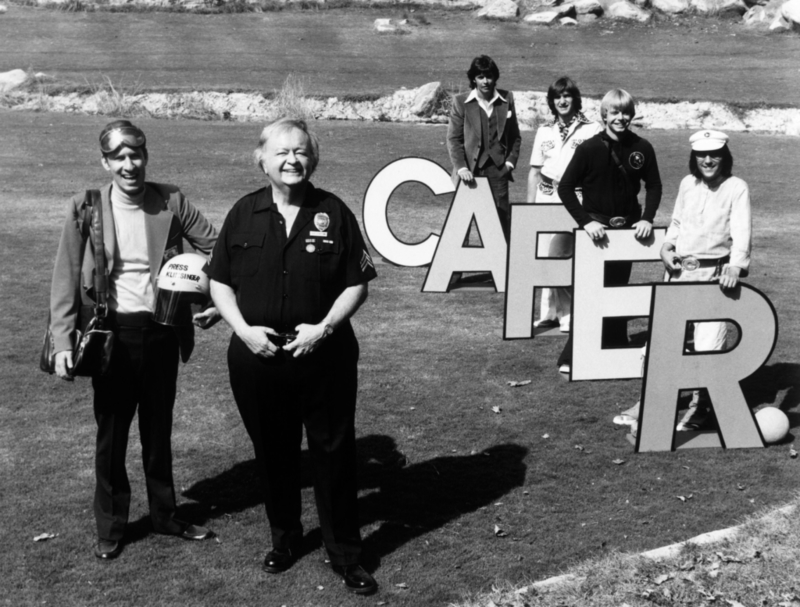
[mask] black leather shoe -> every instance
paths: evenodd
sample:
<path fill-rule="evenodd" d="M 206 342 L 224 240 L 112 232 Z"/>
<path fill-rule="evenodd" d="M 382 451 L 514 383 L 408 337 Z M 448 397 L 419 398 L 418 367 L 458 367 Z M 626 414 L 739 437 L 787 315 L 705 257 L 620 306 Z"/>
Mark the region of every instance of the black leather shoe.
<path fill-rule="evenodd" d="M 97 558 L 105 560 L 110 560 L 119 556 L 122 551 L 122 545 L 119 541 L 99 539 L 95 547 L 94 553 Z"/>
<path fill-rule="evenodd" d="M 348 590 L 356 594 L 363 595 L 368 595 L 374 593 L 378 587 L 376 580 L 360 565 L 354 564 L 352 565 L 331 565 L 334 572 L 341 576 Z"/>
<path fill-rule="evenodd" d="M 281 573 L 289 569 L 295 563 L 295 558 L 290 549 L 272 549 L 265 557 L 263 565 L 263 571 L 274 574 Z"/>
<path fill-rule="evenodd" d="M 156 533 L 178 537 L 182 539 L 193 541 L 201 541 L 214 537 L 214 533 L 207 528 L 175 519 L 169 522 L 169 527 L 161 529 L 156 529 Z"/>
<path fill-rule="evenodd" d="M 180 532 L 179 537 L 186 540 L 195 541 L 202 541 L 214 537 L 214 533 L 210 529 L 200 526 L 189 524 Z"/>

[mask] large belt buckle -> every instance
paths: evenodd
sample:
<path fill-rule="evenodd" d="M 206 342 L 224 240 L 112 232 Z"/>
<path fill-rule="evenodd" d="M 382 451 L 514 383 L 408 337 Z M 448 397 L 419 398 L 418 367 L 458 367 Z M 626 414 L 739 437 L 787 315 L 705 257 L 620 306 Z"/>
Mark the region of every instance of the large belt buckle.
<path fill-rule="evenodd" d="M 681 259 L 681 265 L 683 270 L 688 271 L 693 271 L 697 270 L 700 266 L 700 261 L 696 257 L 689 255 Z"/>
<path fill-rule="evenodd" d="M 610 227 L 617 228 L 624 227 L 627 222 L 627 220 L 625 217 L 617 216 L 615 217 L 611 217 L 609 223 Z"/>

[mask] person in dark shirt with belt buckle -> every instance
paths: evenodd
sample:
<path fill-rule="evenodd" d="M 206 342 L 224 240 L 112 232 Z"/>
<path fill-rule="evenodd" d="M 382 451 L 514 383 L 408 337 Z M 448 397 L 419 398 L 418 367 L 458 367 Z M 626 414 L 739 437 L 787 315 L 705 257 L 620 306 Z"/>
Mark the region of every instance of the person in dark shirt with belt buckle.
<path fill-rule="evenodd" d="M 558 194 L 564 205 L 579 225 L 596 241 L 604 238 L 606 229 L 634 228 L 637 239 L 647 239 L 651 234 L 653 221 L 662 197 L 662 186 L 655 153 L 651 144 L 629 130 L 635 111 L 635 101 L 629 93 L 621 89 L 613 89 L 606 94 L 601 103 L 601 116 L 606 129 L 579 145 L 558 186 Z M 627 320 L 623 318 L 609 318 L 604 321 L 603 347 L 624 347 L 628 345 Z M 605 282 L 609 287 L 628 284 L 632 268 L 631 262 L 615 262 L 607 265 Z M 570 373 L 572 341 L 571 335 L 558 361 L 560 372 Z M 644 212 L 638 200 L 642 181 L 646 187 Z M 575 190 L 582 187 L 583 202 L 582 207 Z"/>
<path fill-rule="evenodd" d="M 304 425 L 312 462 L 315 494 L 322 536 L 333 568 L 353 593 L 368 594 L 378 589 L 374 578 L 360 565 L 361 541 L 357 508 L 356 450 L 354 426 L 359 348 L 349 319 L 367 298 L 367 283 L 377 276 L 354 215 L 339 198 L 312 185 L 309 180 L 318 162 L 318 141 L 303 121 L 282 118 L 264 128 L 255 156 L 270 185 L 238 200 L 226 218 L 210 263 L 211 294 L 220 312 L 234 331 L 228 352 L 231 387 L 243 421 L 254 446 L 273 543 L 262 568 L 269 573 L 282 573 L 296 561 L 302 537 L 300 454 Z"/>

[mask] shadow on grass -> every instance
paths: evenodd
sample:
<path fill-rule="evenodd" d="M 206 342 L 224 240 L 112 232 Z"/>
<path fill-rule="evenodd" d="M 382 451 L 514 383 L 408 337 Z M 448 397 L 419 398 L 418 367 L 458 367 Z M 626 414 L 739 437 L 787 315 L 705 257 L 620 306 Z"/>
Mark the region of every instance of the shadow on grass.
<path fill-rule="evenodd" d="M 800 401 L 800 364 L 792 363 L 779 363 L 771 365 L 764 366 L 751 376 L 740 383 L 746 400 L 751 408 L 766 403 L 774 403 L 782 410 L 786 412 L 796 408 Z M 790 414 L 790 421 L 793 428 L 800 424 L 800 417 L 796 414 Z M 785 391 L 785 395 L 780 403 L 776 402 L 778 398 L 779 393 Z"/>
<path fill-rule="evenodd" d="M 368 559 L 378 560 L 414 538 L 432 531 L 460 516 L 490 504 L 525 482 L 526 466 L 523 461 L 529 450 L 516 444 L 497 445 L 475 454 L 459 456 L 443 456 L 416 463 L 409 462 L 406 456 L 398 450 L 393 438 L 383 435 L 370 435 L 357 440 L 359 488 L 370 492 L 359 498 L 359 513 L 362 528 L 368 526 L 375 529 L 365 537 L 364 549 Z M 178 517 L 198 523 L 263 505 L 255 459 L 237 464 L 217 476 L 198 482 L 182 494 L 196 502 L 179 506 Z M 300 557 L 321 545 L 320 529 L 314 528 L 305 535 Z M 126 542 L 136 541 L 148 533 L 149 520 L 143 519 L 130 525 Z M 308 451 L 302 453 L 302 487 L 311 487 L 310 462 Z M 366 567 L 375 567 L 377 562 L 368 562 Z"/>

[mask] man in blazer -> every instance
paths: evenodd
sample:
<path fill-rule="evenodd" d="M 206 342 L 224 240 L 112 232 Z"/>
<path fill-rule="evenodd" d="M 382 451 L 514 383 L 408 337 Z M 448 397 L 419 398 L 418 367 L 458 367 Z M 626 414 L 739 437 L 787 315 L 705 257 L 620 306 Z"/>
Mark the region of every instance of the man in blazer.
<path fill-rule="evenodd" d="M 509 234 L 509 204 L 508 185 L 517 162 L 521 144 L 521 137 L 512 92 L 495 88 L 500 72 L 494 61 L 485 54 L 473 59 L 467 74 L 472 91 L 457 95 L 453 99 L 448 128 L 448 152 L 454 168 L 453 175 L 454 184 L 459 180 L 472 185 L 475 176 L 487 176 L 506 238 Z"/>
<path fill-rule="evenodd" d="M 125 467 L 125 456 L 130 426 L 138 408 L 141 443 L 151 519 L 156 532 L 196 541 L 213 536 L 209 530 L 175 519 L 176 503 L 172 473 L 171 434 L 179 355 L 186 362 L 195 344 L 190 310 L 182 310 L 187 326 L 170 327 L 157 324 L 151 319 L 157 277 L 163 262 L 182 252 L 184 237 L 200 253 L 210 254 L 216 241 L 217 231 L 175 186 L 144 182 L 148 155 L 144 133 L 126 120 L 107 124 L 100 137 L 103 167 L 112 174 L 112 183 L 98 191 L 77 195 L 71 199 L 56 258 L 51 291 L 51 328 L 53 334 L 56 372 L 62 379 L 70 379 L 73 341 L 82 310 L 94 304 L 95 256 L 92 238 L 86 236 L 92 205 L 97 204 L 102 212 L 103 242 L 108 278 L 108 325 L 115 334 L 114 347 L 107 375 L 93 377 L 95 419 L 97 423 L 95 513 L 98 535 L 95 556 L 109 560 L 119 555 L 128 518 L 131 491 Z M 194 316 L 194 324 L 206 328 L 219 318 L 214 307 Z"/>

